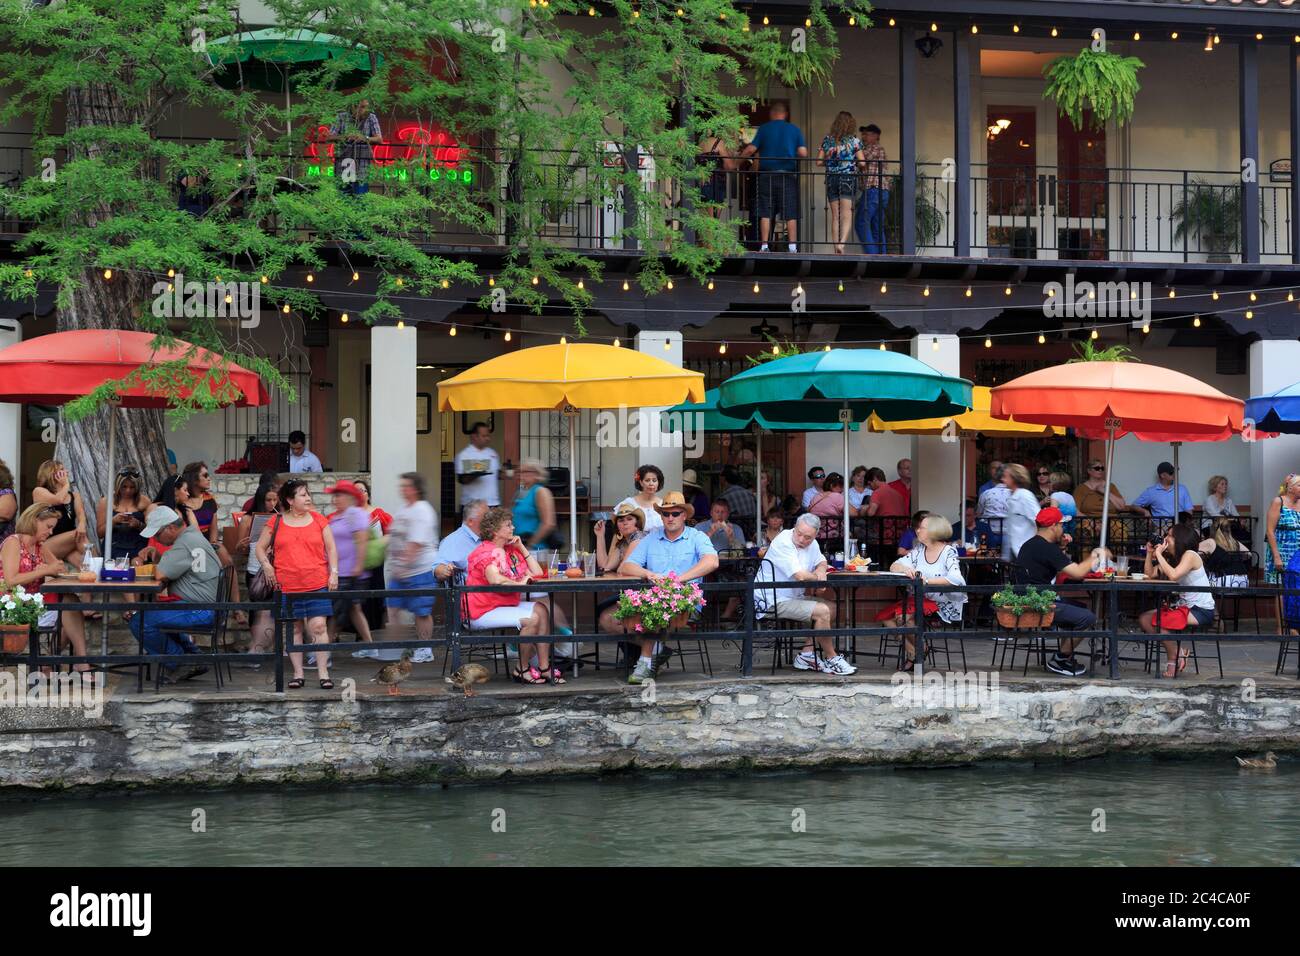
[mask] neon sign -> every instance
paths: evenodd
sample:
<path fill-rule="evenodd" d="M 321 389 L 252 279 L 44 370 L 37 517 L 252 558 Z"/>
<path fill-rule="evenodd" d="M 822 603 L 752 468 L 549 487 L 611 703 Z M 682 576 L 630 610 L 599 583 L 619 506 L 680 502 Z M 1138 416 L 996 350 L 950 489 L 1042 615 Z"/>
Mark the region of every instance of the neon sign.
<path fill-rule="evenodd" d="M 372 164 L 381 168 L 383 177 L 407 181 L 411 164 L 423 167 L 430 181 L 472 182 L 472 170 L 468 165 L 460 168 L 465 151 L 450 133 L 437 124 L 427 127 L 412 122 L 397 127 L 394 141 L 385 141 L 372 147 Z M 308 143 L 308 157 L 312 162 L 308 167 L 308 176 L 334 177 L 335 144 L 322 142 L 329 132 L 330 126 L 320 125 L 315 138 Z M 400 168 L 394 168 L 399 162 L 403 164 Z"/>

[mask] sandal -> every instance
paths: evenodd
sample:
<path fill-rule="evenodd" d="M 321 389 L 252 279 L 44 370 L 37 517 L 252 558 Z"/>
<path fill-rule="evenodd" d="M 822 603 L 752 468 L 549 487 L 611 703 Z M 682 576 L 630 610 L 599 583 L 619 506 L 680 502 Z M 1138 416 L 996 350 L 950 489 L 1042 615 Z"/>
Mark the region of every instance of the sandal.
<path fill-rule="evenodd" d="M 287 689 L 293 690 L 300 689 L 305 685 L 305 678 L 292 678 L 287 684 Z"/>
<path fill-rule="evenodd" d="M 1176 661 L 1168 661 L 1165 666 L 1163 677 L 1167 679 L 1172 679 L 1178 677 L 1178 669 Z"/>
<path fill-rule="evenodd" d="M 1190 654 L 1190 648 L 1183 648 L 1179 653 L 1177 667 L 1177 673 L 1181 674 L 1185 670 Z"/>
<path fill-rule="evenodd" d="M 567 680 L 563 677 L 562 670 L 558 667 L 553 667 L 548 675 L 550 684 L 555 685 L 562 685 L 567 683 Z"/>
<path fill-rule="evenodd" d="M 319 685 L 321 689 L 328 690 L 332 690 L 335 686 L 331 678 L 324 678 L 319 680 Z"/>
<path fill-rule="evenodd" d="M 900 667 L 901 672 L 910 673 L 914 672 L 915 666 L 915 660 L 911 658 L 907 658 Z"/>
<path fill-rule="evenodd" d="M 511 676 L 517 683 L 534 685 L 547 683 L 545 679 L 536 668 L 530 667 L 527 671 L 517 668 L 512 671 Z"/>

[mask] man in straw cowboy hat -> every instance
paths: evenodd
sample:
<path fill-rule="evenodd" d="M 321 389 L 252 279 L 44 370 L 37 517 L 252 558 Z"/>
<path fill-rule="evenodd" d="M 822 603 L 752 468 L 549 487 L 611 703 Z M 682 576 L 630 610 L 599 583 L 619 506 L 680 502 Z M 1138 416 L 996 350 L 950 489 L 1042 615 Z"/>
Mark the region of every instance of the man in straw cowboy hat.
<path fill-rule="evenodd" d="M 719 564 L 716 550 L 706 535 L 685 523 L 695 514 L 681 492 L 669 492 L 655 508 L 663 520 L 663 526 L 649 531 L 619 568 L 620 573 L 646 580 L 658 581 L 670 573 L 675 573 L 679 580 L 687 581 L 702 578 L 716 570 Z M 653 679 L 671 655 L 671 650 L 652 637 L 640 642 L 640 656 L 628 681 L 632 684 L 641 684 Z"/>

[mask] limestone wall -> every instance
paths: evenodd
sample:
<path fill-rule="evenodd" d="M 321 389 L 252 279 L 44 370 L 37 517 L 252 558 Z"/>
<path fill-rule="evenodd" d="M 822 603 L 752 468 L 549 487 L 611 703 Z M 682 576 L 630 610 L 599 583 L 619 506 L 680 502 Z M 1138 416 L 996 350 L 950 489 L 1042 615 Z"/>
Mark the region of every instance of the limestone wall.
<path fill-rule="evenodd" d="M 653 703 L 637 687 L 533 694 L 521 691 L 462 699 L 458 693 L 327 700 L 250 693 L 112 700 L 98 720 L 69 711 L 0 707 L 0 787 L 58 788 L 82 785 L 210 785 L 253 782 L 458 778 L 587 773 L 629 768 L 713 769 L 831 764 L 949 764 L 988 759 L 1056 759 L 1122 752 L 1300 750 L 1300 687 L 1259 687 L 1256 701 L 1236 685 L 1169 687 L 1034 681 L 1001 686 L 995 707 L 973 711 L 918 707 L 895 700 L 890 684 L 881 681 L 819 682 L 779 679 L 660 687 Z"/>
<path fill-rule="evenodd" d="M 218 517 L 221 526 L 226 526 L 231 513 L 242 508 L 243 504 L 256 492 L 261 474 L 222 474 L 212 473 L 212 492 L 219 506 Z M 282 481 L 294 477 L 306 480 L 318 509 L 327 513 L 331 510 L 329 499 L 323 490 L 339 480 L 355 480 L 359 478 L 370 481 L 370 473 L 356 472 L 329 472 L 321 474 L 280 475 Z"/>

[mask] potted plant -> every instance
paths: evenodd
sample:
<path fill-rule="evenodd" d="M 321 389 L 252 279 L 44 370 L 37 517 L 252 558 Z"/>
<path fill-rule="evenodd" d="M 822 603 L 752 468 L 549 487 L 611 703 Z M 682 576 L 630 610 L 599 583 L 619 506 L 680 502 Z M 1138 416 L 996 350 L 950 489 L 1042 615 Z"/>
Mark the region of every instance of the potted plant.
<path fill-rule="evenodd" d="M 30 593 L 20 585 L 12 588 L 0 589 L 0 639 L 4 653 L 20 653 L 27 648 L 31 630 L 38 622 L 45 608 L 43 596 L 39 593 Z"/>
<path fill-rule="evenodd" d="M 944 231 L 947 223 L 947 213 L 938 205 L 939 187 L 932 185 L 939 181 L 932 172 L 926 172 L 927 164 L 918 160 L 916 174 L 916 193 L 914 201 L 917 247 L 933 246 Z M 892 173 L 888 178 L 890 200 L 884 210 L 884 223 L 888 248 L 898 248 L 901 244 L 902 225 L 901 202 L 894 200 L 901 197 L 901 175 Z"/>
<path fill-rule="evenodd" d="M 1047 65 L 1043 72 L 1048 81 L 1043 97 L 1055 99 L 1060 114 L 1067 117 L 1078 132 L 1085 127 L 1085 113 L 1090 114 L 1091 125 L 1102 130 L 1107 121 L 1113 118 L 1121 126 L 1130 121 L 1134 111 L 1135 97 L 1140 88 L 1136 74 L 1145 64 L 1137 57 L 1121 55 L 1085 47 L 1077 55 L 1057 57 Z"/>
<path fill-rule="evenodd" d="M 1054 619 L 1054 605 L 1057 599 L 1057 593 L 1050 589 L 1039 589 L 1031 586 L 1023 590 L 1007 587 L 993 595 L 992 602 L 1000 626 L 1011 629 L 1045 628 L 1050 627 Z"/>
<path fill-rule="evenodd" d="M 615 618 L 622 621 L 625 632 L 644 634 L 663 633 L 685 627 L 691 613 L 706 604 L 699 583 L 681 581 L 675 573 L 671 573 L 660 583 L 646 589 L 627 589 L 620 594 Z"/>
<path fill-rule="evenodd" d="M 1177 224 L 1174 234 L 1175 241 L 1181 241 L 1185 237 L 1197 239 L 1206 251 L 1210 262 L 1228 262 L 1233 252 L 1237 251 L 1241 227 L 1241 190 L 1238 184 L 1214 184 L 1201 179 L 1193 179 L 1184 194 L 1171 210 L 1171 217 Z"/>

